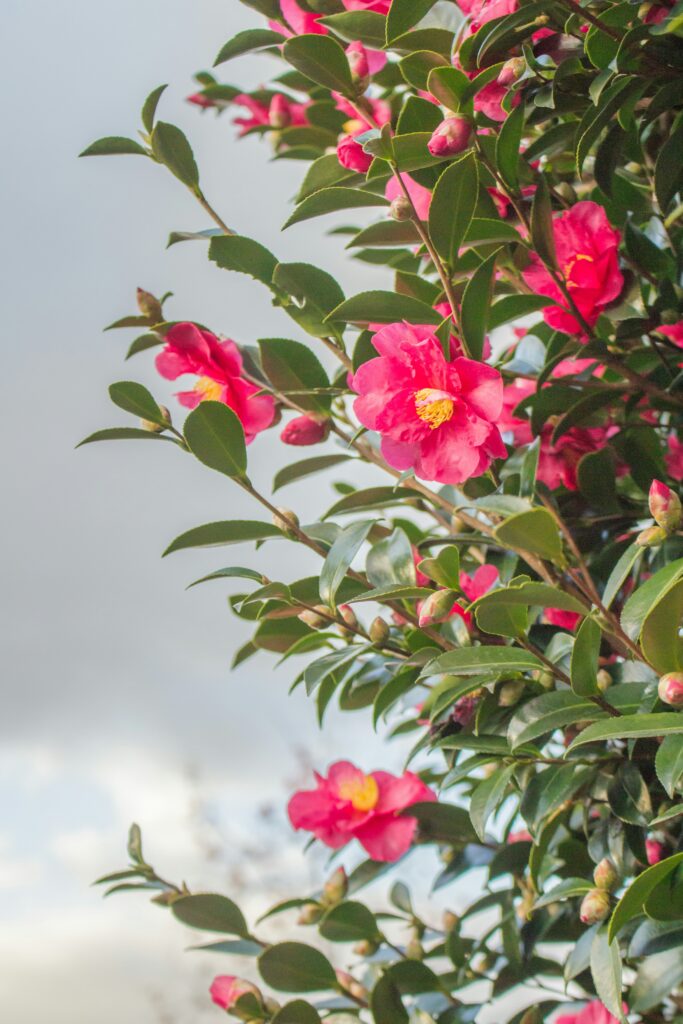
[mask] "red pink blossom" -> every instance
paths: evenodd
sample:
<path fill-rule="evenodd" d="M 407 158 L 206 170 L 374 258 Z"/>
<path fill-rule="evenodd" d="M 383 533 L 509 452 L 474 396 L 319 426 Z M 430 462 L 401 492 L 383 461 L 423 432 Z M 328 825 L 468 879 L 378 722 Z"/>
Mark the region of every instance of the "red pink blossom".
<path fill-rule="evenodd" d="M 260 389 L 242 376 L 242 359 L 236 344 L 230 339 L 220 340 L 208 331 L 202 330 L 192 323 L 177 323 L 166 333 L 166 344 L 156 358 L 156 368 L 163 378 L 174 380 L 185 374 L 199 377 L 192 390 L 177 392 L 178 401 L 187 408 L 194 409 L 202 400 L 212 400 L 224 403 L 234 411 L 243 425 L 247 442 L 251 441 L 258 433 L 271 425 L 275 414 L 275 404 L 271 396 L 258 394 Z"/>
<path fill-rule="evenodd" d="M 602 207 L 591 201 L 582 201 L 553 218 L 553 233 L 559 270 L 574 305 L 590 328 L 594 325 L 602 311 L 619 296 L 623 286 L 623 278 L 618 263 L 619 232 L 612 228 Z M 532 253 L 529 265 L 523 272 L 524 280 L 535 293 L 548 296 L 554 301 L 544 309 L 544 319 L 552 328 L 570 334 L 584 335 L 584 325 L 579 321 L 567 299 L 537 254 Z"/>
<path fill-rule="evenodd" d="M 602 1003 L 597 999 L 585 1005 L 582 1009 L 575 1012 L 561 1015 L 555 1019 L 555 1024 L 619 1024 L 618 1018 L 611 1014 Z M 627 1007 L 623 1008 L 627 1011 Z"/>
<path fill-rule="evenodd" d="M 579 613 L 551 607 L 552 608 L 546 608 L 544 616 L 548 624 L 573 632 L 577 625 L 581 617 Z"/>
<path fill-rule="evenodd" d="M 241 996 L 249 993 L 260 995 L 257 988 L 249 982 L 234 976 L 216 976 L 213 981 L 209 990 L 213 1002 L 223 1009 L 228 1010 L 233 1006 Z"/>
<path fill-rule="evenodd" d="M 431 191 L 418 183 L 410 175 L 403 173 L 402 178 L 414 207 L 419 220 L 424 221 L 428 219 L 432 196 Z M 390 203 L 404 195 L 397 178 L 393 177 L 388 180 L 385 190 L 385 196 Z"/>
<path fill-rule="evenodd" d="M 306 114 L 307 104 L 303 103 L 296 103 L 281 94 L 275 94 L 267 103 L 247 94 L 239 94 L 231 101 L 234 105 L 246 108 L 250 116 L 241 116 L 234 119 L 234 123 L 240 127 L 239 137 L 242 137 L 255 128 L 264 127 L 274 127 L 279 128 L 291 125 L 302 125 L 308 123 Z"/>
<path fill-rule="evenodd" d="M 402 811 L 416 803 L 436 800 L 435 794 L 411 771 L 397 777 L 381 770 L 366 774 L 349 762 L 341 761 L 330 766 L 327 777 L 316 774 L 316 789 L 296 792 L 288 804 L 289 818 L 294 828 L 308 831 L 326 845 L 334 849 L 340 848 L 356 838 L 373 860 L 389 862 L 397 860 L 407 852 L 413 841 L 417 827 L 416 818 L 407 816 L 399 816 Z"/>
<path fill-rule="evenodd" d="M 306 446 L 323 442 L 329 433 L 329 420 L 319 420 L 307 415 L 301 415 L 292 419 L 285 425 L 280 434 L 280 438 L 284 443 L 295 446 Z"/>
<path fill-rule="evenodd" d="M 675 434 L 670 434 L 667 439 L 667 445 L 668 451 L 665 455 L 665 462 L 668 474 L 675 480 L 679 481 L 683 480 L 683 444 Z"/>
<path fill-rule="evenodd" d="M 401 470 L 412 468 L 422 479 L 457 484 L 483 473 L 495 458 L 504 458 L 507 452 L 496 423 L 502 410 L 503 389 L 499 372 L 486 364 L 463 358 L 446 361 L 439 341 L 428 328 L 402 323 L 387 325 L 374 335 L 373 344 L 380 356 L 361 365 L 353 379 L 353 387 L 359 395 L 354 404 L 355 413 L 362 425 L 381 434 L 381 451 L 390 465 Z"/>

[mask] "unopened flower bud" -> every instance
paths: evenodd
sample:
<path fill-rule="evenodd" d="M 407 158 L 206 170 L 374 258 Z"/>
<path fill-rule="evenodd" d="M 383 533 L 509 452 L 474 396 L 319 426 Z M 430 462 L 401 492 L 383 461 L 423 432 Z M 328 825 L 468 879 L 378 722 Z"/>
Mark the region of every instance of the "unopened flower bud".
<path fill-rule="evenodd" d="M 419 626 L 423 628 L 446 621 L 451 613 L 455 599 L 455 594 L 450 589 L 440 589 L 433 592 L 421 602 L 418 617 Z"/>
<path fill-rule="evenodd" d="M 503 683 L 498 694 L 498 705 L 501 707 L 511 707 L 517 704 L 521 695 L 525 687 L 525 680 L 513 680 Z"/>
<path fill-rule="evenodd" d="M 299 519 L 295 512 L 285 507 L 278 507 L 276 513 L 273 513 L 272 520 L 273 524 L 287 536 L 295 536 L 300 524 Z"/>
<path fill-rule="evenodd" d="M 158 299 L 151 293 L 137 287 L 136 295 L 137 303 L 139 309 L 143 316 L 147 317 L 151 324 L 157 324 L 163 321 L 162 306 Z"/>
<path fill-rule="evenodd" d="M 344 867 L 339 867 L 335 871 L 325 883 L 323 887 L 323 902 L 327 905 L 331 906 L 336 904 L 343 900 L 348 890 L 348 880 Z"/>
<path fill-rule="evenodd" d="M 373 644 L 380 645 L 384 643 L 389 638 L 389 627 L 385 620 L 380 616 L 377 616 L 373 621 L 370 626 L 368 633 L 370 639 Z"/>
<path fill-rule="evenodd" d="M 273 1016 L 279 1012 L 281 1008 L 281 1004 L 275 1000 L 270 997 L 266 997 L 264 1000 L 264 1007 L 269 1015 Z"/>
<path fill-rule="evenodd" d="M 649 493 L 649 510 L 657 525 L 669 533 L 673 532 L 680 526 L 682 511 L 681 503 L 677 494 L 662 482 L 656 479 L 652 481 Z"/>
<path fill-rule="evenodd" d="M 409 199 L 404 196 L 397 196 L 391 203 L 389 209 L 389 213 L 392 218 L 397 221 L 407 221 L 413 219 L 414 213 L 412 204 Z"/>
<path fill-rule="evenodd" d="M 171 414 L 167 407 L 159 404 L 159 408 L 162 413 L 164 424 L 159 423 L 141 418 L 140 424 L 142 429 L 146 430 L 153 433 L 162 433 L 171 423 Z"/>
<path fill-rule="evenodd" d="M 459 926 L 460 920 L 457 915 L 448 910 L 443 912 L 442 923 L 442 928 L 445 933 L 448 933 Z"/>
<path fill-rule="evenodd" d="M 428 143 L 428 149 L 431 155 L 437 157 L 443 157 L 455 155 L 464 151 L 469 145 L 472 133 L 472 124 L 468 117 L 459 114 L 455 114 L 443 120 L 434 131 Z"/>
<path fill-rule="evenodd" d="M 377 951 L 379 947 L 379 944 L 366 939 L 359 942 L 353 947 L 353 952 L 359 956 L 365 958 L 373 956 Z"/>
<path fill-rule="evenodd" d="M 314 629 L 320 629 L 329 625 L 330 621 L 329 609 L 324 605 L 317 605 L 310 609 L 305 609 L 298 614 L 299 620 Z"/>
<path fill-rule="evenodd" d="M 601 693 L 605 693 L 612 684 L 612 678 L 609 672 L 604 669 L 600 669 L 597 673 L 596 679 L 598 688 Z"/>
<path fill-rule="evenodd" d="M 505 62 L 497 78 L 497 83 L 502 86 L 509 87 L 519 80 L 526 71 L 526 60 L 522 57 L 514 57 Z"/>
<path fill-rule="evenodd" d="M 603 921 L 608 915 L 610 911 L 610 901 L 608 893 L 603 889 L 594 888 L 590 890 L 582 900 L 580 908 L 580 919 L 583 924 L 592 925 Z"/>
<path fill-rule="evenodd" d="M 351 72 L 352 80 L 359 92 L 365 92 L 370 82 L 370 74 L 367 51 L 360 41 L 354 41 L 349 44 L 345 51 Z"/>
<path fill-rule="evenodd" d="M 320 443 L 327 438 L 330 428 L 330 422 L 328 418 L 318 419 L 308 415 L 301 415 L 287 422 L 280 433 L 280 438 L 283 443 L 295 446 L 308 446 Z"/>
<path fill-rule="evenodd" d="M 419 938 L 413 937 L 406 946 L 405 953 L 406 958 L 410 960 L 420 961 L 424 959 L 425 951 L 423 946 Z"/>
<path fill-rule="evenodd" d="M 661 677 L 658 686 L 658 694 L 660 699 L 665 703 L 674 707 L 683 707 L 683 672 L 670 672 Z"/>
<path fill-rule="evenodd" d="M 339 970 L 335 971 L 338 984 L 341 990 L 348 993 L 353 997 L 360 1000 L 365 1000 L 367 996 L 367 990 L 347 972 Z"/>
<path fill-rule="evenodd" d="M 649 839 L 645 841 L 647 861 L 648 865 L 654 865 L 664 859 L 666 855 L 666 847 L 660 841 Z"/>
<path fill-rule="evenodd" d="M 324 913 L 324 909 L 315 902 L 310 902 L 302 906 L 296 923 L 303 926 L 316 924 L 322 917 Z"/>
<path fill-rule="evenodd" d="M 663 541 L 667 539 L 667 533 L 661 526 L 652 526 L 642 531 L 638 536 L 635 542 L 638 546 L 645 547 L 654 547 L 660 545 Z"/>
<path fill-rule="evenodd" d="M 593 873 L 593 877 L 596 887 L 607 892 L 613 891 L 619 885 L 619 876 L 613 862 L 608 858 L 603 858 L 596 866 Z"/>
<path fill-rule="evenodd" d="M 287 127 L 291 124 L 292 118 L 289 102 L 286 97 L 278 93 L 272 97 L 269 107 L 268 118 L 270 126 L 276 129 L 282 129 Z"/>
<path fill-rule="evenodd" d="M 338 615 L 344 622 L 346 626 L 338 625 L 338 630 L 342 636 L 350 636 L 354 631 L 358 629 L 358 620 L 352 608 L 347 604 L 338 605 L 337 611 Z"/>

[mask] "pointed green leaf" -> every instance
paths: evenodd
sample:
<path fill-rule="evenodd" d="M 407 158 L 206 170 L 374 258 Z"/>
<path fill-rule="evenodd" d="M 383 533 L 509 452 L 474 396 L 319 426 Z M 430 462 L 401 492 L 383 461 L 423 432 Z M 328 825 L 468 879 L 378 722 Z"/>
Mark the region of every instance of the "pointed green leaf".
<path fill-rule="evenodd" d="M 230 408 L 222 403 L 208 400 L 202 402 L 187 416 L 184 427 L 185 439 L 191 451 L 199 461 L 211 468 L 232 478 L 241 479 L 246 477 L 247 460 L 244 433 L 240 420 Z"/>

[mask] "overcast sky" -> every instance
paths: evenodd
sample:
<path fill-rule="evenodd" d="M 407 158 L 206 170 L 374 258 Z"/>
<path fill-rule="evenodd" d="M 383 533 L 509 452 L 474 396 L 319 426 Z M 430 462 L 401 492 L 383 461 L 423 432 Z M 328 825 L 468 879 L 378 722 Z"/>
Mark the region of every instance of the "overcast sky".
<path fill-rule="evenodd" d="M 235 32 L 260 20 L 235 0 L 52 0 L 4 0 L 0 17 L 5 85 L 2 227 L 3 438 L 2 623 L 3 704 L 0 719 L 0 1007 L 11 1024 L 72 1024 L 76 1021 L 147 1024 L 215 1021 L 205 988 L 226 961 L 181 953 L 192 938 L 139 895 L 105 901 L 88 885 L 98 874 L 124 866 L 126 826 L 135 818 L 144 828 L 149 855 L 162 873 L 200 887 L 219 883 L 231 867 L 256 891 L 275 883 L 267 839 L 278 844 L 277 885 L 310 885 L 299 851 L 304 841 L 287 839 L 281 818 L 288 787 L 298 776 L 302 748 L 321 766 L 347 752 L 370 769 L 378 764 L 378 747 L 364 715 L 338 717 L 323 742 L 304 696 L 285 697 L 291 669 L 276 673 L 265 654 L 229 675 L 230 657 L 247 636 L 225 606 L 229 588 L 218 583 L 186 592 L 185 584 L 219 565 L 244 562 L 291 580 L 307 556 L 285 544 L 235 554 L 235 550 L 181 553 L 163 561 L 159 555 L 170 539 L 190 526 L 220 518 L 259 517 L 260 511 L 225 480 L 164 445 L 110 444 L 73 451 L 78 440 L 98 427 L 131 422 L 109 403 L 105 387 L 116 379 L 141 379 L 172 406 L 171 389 L 155 376 L 151 355 L 123 363 L 129 332 L 102 333 L 103 325 L 134 311 L 135 286 L 176 293 L 166 309 L 171 318 L 199 319 L 239 341 L 252 343 L 260 336 L 297 336 L 293 323 L 272 307 L 263 287 L 209 265 L 202 242 L 164 248 L 169 230 L 209 228 L 207 218 L 173 177 L 136 156 L 77 161 L 78 152 L 100 135 L 135 133 L 144 96 L 161 82 L 172 82 L 159 114 L 182 125 L 192 139 L 206 192 L 231 225 L 291 259 L 310 261 L 340 275 L 348 295 L 368 287 L 368 269 L 345 259 L 339 241 L 321 235 L 321 221 L 279 232 L 304 167 L 297 163 L 269 163 L 267 144 L 251 139 L 238 144 L 228 117 L 202 116 L 185 102 L 195 71 L 209 66 L 221 45 Z M 257 440 L 250 452 L 253 476 L 265 486 L 287 457 L 274 436 Z M 251 87 L 269 79 L 270 60 L 245 57 L 222 72 L 225 78 Z M 324 507 L 327 496 L 300 484 L 282 496 L 289 504 Z M 257 817 L 264 802 L 277 810 L 271 825 Z"/>

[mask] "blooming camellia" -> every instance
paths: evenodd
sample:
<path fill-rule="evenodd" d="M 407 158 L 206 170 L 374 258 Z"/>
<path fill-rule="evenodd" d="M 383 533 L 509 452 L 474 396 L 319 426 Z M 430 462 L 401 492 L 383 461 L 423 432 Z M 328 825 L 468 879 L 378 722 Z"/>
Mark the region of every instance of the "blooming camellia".
<path fill-rule="evenodd" d="M 193 389 L 177 393 L 178 400 L 186 407 L 193 409 L 203 400 L 219 401 L 230 407 L 240 420 L 244 429 L 246 441 L 250 442 L 258 433 L 271 425 L 275 414 L 275 402 L 269 395 L 259 395 L 259 388 L 242 377 L 242 358 L 234 341 L 227 339 L 221 341 L 208 331 L 202 330 L 192 323 L 177 323 L 166 333 L 166 344 L 155 360 L 157 370 L 165 379 L 174 380 L 185 374 L 192 374 L 199 378 Z"/>
<path fill-rule="evenodd" d="M 413 469 L 422 479 L 456 485 L 484 473 L 494 459 L 506 457 L 507 452 L 496 423 L 502 410 L 503 388 L 500 374 L 493 367 L 465 358 L 446 360 L 440 343 L 428 327 L 398 323 L 386 326 L 374 335 L 373 344 L 380 356 L 361 365 L 351 382 L 359 395 L 354 404 L 354 411 L 362 425 L 381 434 L 381 452 L 389 464 L 399 470 Z"/>
<path fill-rule="evenodd" d="M 553 218 L 553 234 L 559 270 L 573 303 L 587 324 L 592 327 L 603 310 L 619 296 L 623 286 L 623 277 L 619 268 L 617 253 L 620 240 L 619 232 L 612 228 L 602 207 L 591 201 L 582 201 Z M 524 281 L 535 293 L 549 296 L 554 302 L 544 309 L 544 319 L 552 328 L 570 334 L 584 334 L 584 328 L 575 315 L 563 293 L 538 255 L 533 252 L 529 265 L 523 272 Z"/>
<path fill-rule="evenodd" d="M 289 801 L 288 814 L 294 828 L 312 832 L 316 838 L 333 849 L 341 848 L 355 837 L 374 861 L 394 862 L 405 854 L 410 847 L 417 828 L 417 821 L 414 817 L 399 816 L 400 812 L 417 803 L 437 800 L 435 794 L 414 773 L 407 772 L 399 778 L 381 770 L 366 774 L 349 762 L 341 761 L 330 766 L 327 778 L 316 773 L 317 789 L 297 792 Z"/>
<path fill-rule="evenodd" d="M 596 999 L 586 1005 L 580 1010 L 574 1013 L 564 1014 L 556 1018 L 555 1024 L 619 1024 L 618 1019 L 608 1011 L 601 1001 Z"/>
<path fill-rule="evenodd" d="M 460 572 L 459 580 L 461 590 L 469 602 L 474 602 L 489 592 L 499 579 L 499 570 L 494 566 L 485 564 L 478 567 L 474 574 L 470 576 L 464 572 Z M 452 608 L 452 614 L 458 614 L 469 628 L 472 626 L 472 614 L 464 609 L 459 603 L 455 603 Z"/>

